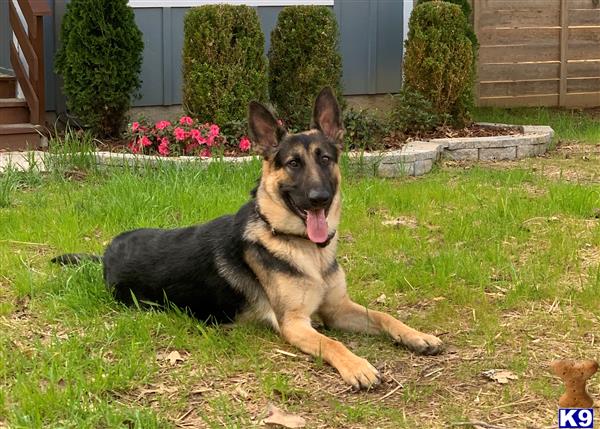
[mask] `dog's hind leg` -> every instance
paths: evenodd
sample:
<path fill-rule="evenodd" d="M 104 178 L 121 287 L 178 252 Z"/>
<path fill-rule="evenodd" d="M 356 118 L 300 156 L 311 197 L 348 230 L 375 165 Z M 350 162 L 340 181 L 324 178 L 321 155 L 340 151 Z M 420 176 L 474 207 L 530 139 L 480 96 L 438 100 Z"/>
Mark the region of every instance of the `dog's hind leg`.
<path fill-rule="evenodd" d="M 408 326 L 386 313 L 369 309 L 352 301 L 347 294 L 344 273 L 339 267 L 336 272 L 332 273 L 327 280 L 330 287 L 319 310 L 319 314 L 327 326 L 337 329 L 375 334 L 380 333 L 386 333 L 396 341 L 419 354 L 432 355 L 440 353 L 443 347 L 442 341 L 434 336 L 420 332 Z"/>

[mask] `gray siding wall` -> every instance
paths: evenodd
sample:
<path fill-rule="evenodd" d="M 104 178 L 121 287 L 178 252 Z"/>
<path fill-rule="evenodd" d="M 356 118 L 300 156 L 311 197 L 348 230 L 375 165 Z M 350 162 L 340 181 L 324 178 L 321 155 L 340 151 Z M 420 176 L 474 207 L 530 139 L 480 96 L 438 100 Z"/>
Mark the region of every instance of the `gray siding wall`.
<path fill-rule="evenodd" d="M 403 24 L 403 0 L 335 0 L 333 8 L 340 26 L 340 49 L 343 60 L 343 86 L 345 95 L 390 93 L 399 91 L 401 83 L 401 71 Z M 172 105 L 181 103 L 182 91 L 181 55 L 183 43 L 183 20 L 188 8 L 162 7 L 158 8 L 135 8 L 136 21 L 143 34 L 145 48 L 141 76 L 142 81 L 141 98 L 134 102 L 134 106 Z M 47 110 L 64 111 L 65 105 L 60 79 L 53 71 L 53 56 L 57 45 L 60 26 L 68 0 L 49 0 L 54 15 L 45 18 Z M 262 6 L 257 8 L 266 41 L 265 54 L 269 47 L 269 35 L 275 24 L 281 7 Z M 7 27 L 2 25 L 4 0 L 0 0 L 0 41 L 5 40 L 3 33 Z M 0 62 L 3 55 L 0 49 Z"/>
<path fill-rule="evenodd" d="M 11 38 L 11 31 L 9 25 L 8 2 L 0 0 L 0 72 L 5 71 L 11 69 L 10 64 L 10 56 L 9 45 Z"/>

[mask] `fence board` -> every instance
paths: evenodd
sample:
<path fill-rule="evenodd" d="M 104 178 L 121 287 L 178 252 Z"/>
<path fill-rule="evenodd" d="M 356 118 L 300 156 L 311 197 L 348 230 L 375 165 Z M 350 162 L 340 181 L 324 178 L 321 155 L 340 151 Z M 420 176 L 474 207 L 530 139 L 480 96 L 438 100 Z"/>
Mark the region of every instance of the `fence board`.
<path fill-rule="evenodd" d="M 547 45 L 555 43 L 557 38 L 560 33 L 560 27 L 554 28 L 482 28 L 478 36 L 478 40 L 481 46 L 500 45 L 513 45 L 518 44 L 541 45 L 539 44 Z"/>
<path fill-rule="evenodd" d="M 576 93 L 566 94 L 565 101 L 565 107 L 595 107 L 600 106 L 600 92 L 593 93 L 588 93 L 582 94 Z"/>
<path fill-rule="evenodd" d="M 516 96 L 527 95 L 534 95 L 557 94 L 559 90 L 559 79 L 553 80 L 525 81 L 481 83 L 480 90 L 480 97 L 486 97 Z"/>
<path fill-rule="evenodd" d="M 600 26 L 600 9 L 595 9 L 591 10 L 587 9 L 569 9 L 569 26 L 588 26 L 593 25 Z"/>
<path fill-rule="evenodd" d="M 569 34 L 569 40 L 576 43 L 579 42 L 593 42 L 597 44 L 600 43 L 600 27 L 584 27 L 582 28 L 569 28 L 568 32 Z M 600 46 L 597 45 L 598 50 L 600 51 Z"/>
<path fill-rule="evenodd" d="M 533 62 L 544 61 L 542 62 L 556 61 L 560 61 L 560 52 L 558 40 L 551 45 L 524 45 L 502 46 L 484 46 L 480 47 L 479 56 L 480 63 L 506 63 Z"/>
<path fill-rule="evenodd" d="M 589 41 L 577 41 L 569 40 L 567 52 L 567 56 L 568 60 L 600 60 L 600 47 L 599 42 Z"/>
<path fill-rule="evenodd" d="M 537 95 L 527 96 L 505 97 L 483 98 L 479 99 L 479 105 L 482 106 L 511 107 L 526 107 L 549 106 L 557 106 L 559 97 L 557 93 L 556 95 Z"/>
<path fill-rule="evenodd" d="M 568 62 L 567 69 L 568 77 L 572 78 L 589 77 L 600 77 L 600 60 L 598 61 Z"/>
<path fill-rule="evenodd" d="M 482 11 L 487 9 L 496 10 L 512 10 L 535 9 L 541 10 L 542 9 L 551 9 L 553 8 L 558 10 L 560 7 L 560 0 L 479 0 L 478 5 L 480 2 Z M 579 2 L 575 2 L 573 7 L 579 7 Z M 585 0 L 590 3 L 593 0 Z"/>
<path fill-rule="evenodd" d="M 570 93 L 577 93 L 596 92 L 600 92 L 600 77 L 596 78 L 587 78 L 567 79 L 567 91 Z"/>
<path fill-rule="evenodd" d="M 480 64 L 478 74 L 482 80 L 489 81 L 506 81 L 536 79 L 550 79 L 559 77 L 560 67 L 559 63 L 515 63 L 513 64 Z"/>
<path fill-rule="evenodd" d="M 545 27 L 560 26 L 559 8 L 532 8 L 530 9 L 522 9 L 514 10 L 510 9 L 500 10 L 487 10 L 481 13 L 480 24 L 482 28 L 491 27 Z"/>
<path fill-rule="evenodd" d="M 594 5 L 595 1 L 593 0 L 569 0 L 569 8 L 572 9 L 599 9 L 600 5 Z"/>

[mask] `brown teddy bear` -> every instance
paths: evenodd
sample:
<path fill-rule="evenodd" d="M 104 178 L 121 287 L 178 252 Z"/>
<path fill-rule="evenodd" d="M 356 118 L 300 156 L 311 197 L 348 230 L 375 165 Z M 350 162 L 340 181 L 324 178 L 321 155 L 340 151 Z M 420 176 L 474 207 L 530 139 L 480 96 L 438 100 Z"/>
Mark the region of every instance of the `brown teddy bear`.
<path fill-rule="evenodd" d="M 586 383 L 589 378 L 597 372 L 599 366 L 596 361 L 590 359 L 581 361 L 565 360 L 554 360 L 550 365 L 554 373 L 563 380 L 566 388 L 565 393 L 559 398 L 559 406 L 565 408 L 588 408 L 592 407 L 594 402 L 586 390 Z"/>

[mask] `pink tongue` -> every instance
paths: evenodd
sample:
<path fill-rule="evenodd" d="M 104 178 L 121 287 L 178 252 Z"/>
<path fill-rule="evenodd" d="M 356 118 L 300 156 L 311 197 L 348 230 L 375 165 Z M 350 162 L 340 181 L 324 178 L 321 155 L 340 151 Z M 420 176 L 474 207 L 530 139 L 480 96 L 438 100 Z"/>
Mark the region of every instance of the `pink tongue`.
<path fill-rule="evenodd" d="M 328 237 L 328 227 L 324 208 L 319 210 L 311 210 L 307 211 L 307 230 L 308 238 L 312 241 L 316 243 L 322 243 L 326 241 Z"/>

